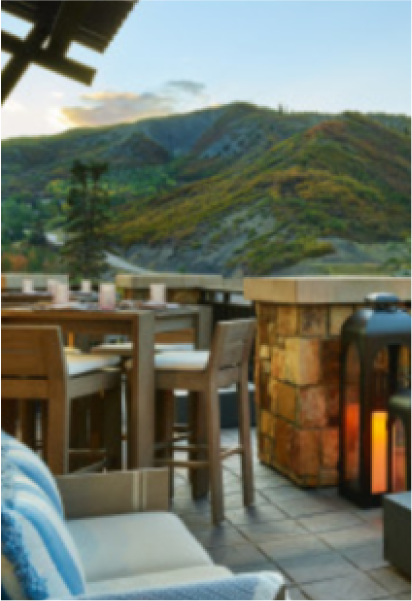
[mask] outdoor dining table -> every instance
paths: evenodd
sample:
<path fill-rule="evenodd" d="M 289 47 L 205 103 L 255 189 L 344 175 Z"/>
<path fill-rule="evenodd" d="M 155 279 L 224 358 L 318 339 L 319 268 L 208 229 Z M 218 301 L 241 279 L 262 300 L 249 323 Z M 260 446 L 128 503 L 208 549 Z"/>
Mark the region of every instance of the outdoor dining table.
<path fill-rule="evenodd" d="M 195 347 L 201 349 L 206 349 L 210 347 L 211 327 L 211 315 L 209 307 L 195 306 L 181 306 L 173 309 L 129 310 L 70 309 L 40 308 L 36 307 L 30 308 L 3 309 L 1 313 L 3 325 L 60 325 L 63 334 L 87 334 L 106 335 L 113 334 L 127 336 L 132 342 L 131 357 L 132 361 L 130 414 L 128 468 L 132 469 L 152 466 L 154 461 L 154 342 L 156 333 L 173 332 L 191 328 L 195 333 Z"/>

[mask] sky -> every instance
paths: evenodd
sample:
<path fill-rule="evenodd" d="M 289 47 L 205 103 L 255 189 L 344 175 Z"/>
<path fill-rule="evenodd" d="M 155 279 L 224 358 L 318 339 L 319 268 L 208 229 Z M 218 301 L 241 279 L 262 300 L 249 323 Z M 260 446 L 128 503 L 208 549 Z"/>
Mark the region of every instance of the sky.
<path fill-rule="evenodd" d="M 399 0 L 140 0 L 104 55 L 100 55 L 76 46 L 70 50 L 69 56 L 99 69 L 91 87 L 87 87 L 32 65 L 1 108 L 1 138 L 54 134 L 73 127 L 98 126 L 190 111 L 240 101 L 276 108 L 280 105 L 291 111 L 314 111 L 336 113 L 346 110 L 411 114 L 411 2 Z M 2 28 L 24 36 L 28 30 L 3 13 Z M 8 57 L 2 53 L 2 67 Z"/>

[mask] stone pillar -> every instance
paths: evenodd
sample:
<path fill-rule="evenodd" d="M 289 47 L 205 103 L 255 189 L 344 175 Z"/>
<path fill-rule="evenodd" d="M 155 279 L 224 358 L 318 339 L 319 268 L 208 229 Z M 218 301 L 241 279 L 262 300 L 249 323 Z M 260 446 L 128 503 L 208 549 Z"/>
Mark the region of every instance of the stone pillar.
<path fill-rule="evenodd" d="M 306 487 L 336 485 L 338 480 L 339 438 L 339 398 L 340 330 L 343 323 L 363 302 L 364 297 L 370 292 L 384 290 L 398 294 L 402 300 L 410 299 L 410 278 L 403 278 L 399 280 L 378 278 L 365 279 L 324 279 L 302 278 L 298 280 L 269 278 L 245 280 L 245 297 L 255 301 L 258 321 L 256 344 L 255 376 L 258 430 L 259 459 L 262 463 L 274 467 L 300 485 Z"/>

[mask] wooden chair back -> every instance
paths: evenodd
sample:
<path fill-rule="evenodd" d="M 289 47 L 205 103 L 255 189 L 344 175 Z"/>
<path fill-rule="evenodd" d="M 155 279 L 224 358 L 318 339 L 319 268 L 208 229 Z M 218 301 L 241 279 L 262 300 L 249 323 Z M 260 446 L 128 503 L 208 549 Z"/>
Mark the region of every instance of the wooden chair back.
<path fill-rule="evenodd" d="M 255 334 L 256 326 L 256 319 L 247 319 L 243 320 L 235 320 L 224 322 L 218 322 L 216 326 L 211 348 L 208 370 L 214 372 L 229 370 L 235 370 L 241 368 L 247 368 L 249 358 Z"/>
<path fill-rule="evenodd" d="M 1 366 L 2 388 L 2 398 L 37 399 L 44 399 L 49 398 L 51 390 L 50 381 L 56 381 L 65 382 L 67 377 L 66 372 L 66 365 L 60 328 L 55 326 L 2 326 L 1 352 L 2 356 Z"/>

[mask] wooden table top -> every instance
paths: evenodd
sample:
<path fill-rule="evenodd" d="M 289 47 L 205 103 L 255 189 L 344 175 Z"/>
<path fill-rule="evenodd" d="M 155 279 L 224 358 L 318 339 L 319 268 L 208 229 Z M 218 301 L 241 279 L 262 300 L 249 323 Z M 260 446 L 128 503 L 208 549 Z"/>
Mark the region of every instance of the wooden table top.
<path fill-rule="evenodd" d="M 46 301 L 52 301 L 52 295 L 47 291 L 36 291 L 29 293 L 24 293 L 20 291 L 2 291 L 1 296 L 2 300 L 9 301 L 17 300 L 20 301 L 35 302 L 39 300 Z"/>
<path fill-rule="evenodd" d="M 40 319 L 48 318 L 52 319 L 54 315 L 61 319 L 67 318 L 69 319 L 78 318 L 79 320 L 96 319 L 104 319 L 127 320 L 134 315 L 144 314 L 153 312 L 156 318 L 165 318 L 173 316 L 179 317 L 198 313 L 198 308 L 195 306 L 181 306 L 174 308 L 161 307 L 145 308 L 117 309 L 111 310 L 101 309 L 97 307 L 88 308 L 61 308 L 54 306 L 44 306 L 39 305 L 31 307 L 6 308 L 1 311 L 2 317 L 29 319 L 37 318 Z"/>

